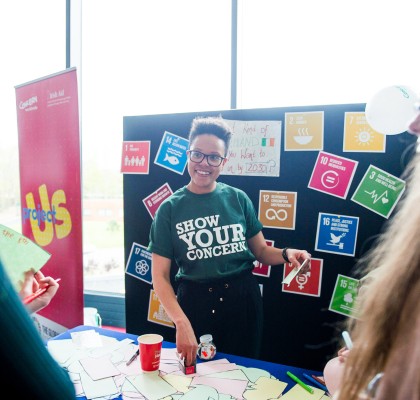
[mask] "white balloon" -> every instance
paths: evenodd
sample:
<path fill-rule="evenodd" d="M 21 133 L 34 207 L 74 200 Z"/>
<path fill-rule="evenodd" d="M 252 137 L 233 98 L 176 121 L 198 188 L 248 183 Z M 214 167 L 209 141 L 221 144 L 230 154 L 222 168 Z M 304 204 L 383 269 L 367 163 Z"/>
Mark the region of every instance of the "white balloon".
<path fill-rule="evenodd" d="M 417 113 L 414 105 L 418 100 L 417 94 L 410 88 L 406 86 L 399 86 L 395 85 L 383 89 L 376 93 L 367 103 L 365 109 L 366 120 L 373 129 L 382 134 L 389 135 L 395 135 L 406 131 L 409 123 Z"/>

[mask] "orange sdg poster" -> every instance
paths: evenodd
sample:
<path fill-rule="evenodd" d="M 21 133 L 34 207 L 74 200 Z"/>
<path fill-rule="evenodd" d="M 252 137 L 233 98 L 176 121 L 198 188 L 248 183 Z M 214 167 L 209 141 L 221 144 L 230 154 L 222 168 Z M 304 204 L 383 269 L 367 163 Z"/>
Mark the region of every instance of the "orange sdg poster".
<path fill-rule="evenodd" d="M 261 190 L 259 198 L 259 219 L 264 227 L 271 228 L 295 230 L 297 192 L 285 192 L 277 191 Z"/>
<path fill-rule="evenodd" d="M 75 326 L 83 324 L 83 266 L 82 243 L 80 150 L 77 80 L 76 69 L 72 68 L 58 73 L 16 86 L 16 99 L 19 148 L 22 233 L 51 254 L 50 258 L 42 268 L 42 272 L 55 278 L 60 278 L 60 288 L 50 304 L 33 317 L 42 336 L 46 339 Z"/>

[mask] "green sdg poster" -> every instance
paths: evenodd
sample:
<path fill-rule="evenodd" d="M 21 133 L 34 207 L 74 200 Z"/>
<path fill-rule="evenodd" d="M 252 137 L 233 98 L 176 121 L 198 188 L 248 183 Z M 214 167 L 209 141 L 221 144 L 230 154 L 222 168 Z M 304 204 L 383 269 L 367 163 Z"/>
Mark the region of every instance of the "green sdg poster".
<path fill-rule="evenodd" d="M 333 294 L 331 298 L 329 309 L 331 311 L 348 316 L 355 316 L 355 305 L 358 292 L 359 284 L 359 280 L 342 275 L 338 274 L 336 283 Z"/>
<path fill-rule="evenodd" d="M 354 193 L 351 200 L 386 218 L 388 218 L 404 191 L 406 185 L 405 181 L 398 178 L 372 165 L 370 165 Z"/>

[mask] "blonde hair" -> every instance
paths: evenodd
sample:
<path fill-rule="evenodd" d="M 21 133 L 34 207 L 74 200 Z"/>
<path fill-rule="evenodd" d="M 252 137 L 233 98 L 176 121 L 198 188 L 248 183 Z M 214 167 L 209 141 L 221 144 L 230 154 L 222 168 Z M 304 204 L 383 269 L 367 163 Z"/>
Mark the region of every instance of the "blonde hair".
<path fill-rule="evenodd" d="M 364 285 L 364 291 L 359 302 L 359 319 L 349 319 L 346 324 L 355 345 L 346 362 L 340 390 L 337 400 L 358 400 L 369 382 L 376 374 L 385 371 L 390 354 L 404 343 L 404 339 L 413 330 L 413 317 L 420 316 L 420 300 L 418 295 L 420 291 L 420 154 L 415 154 L 403 176 L 407 178 L 407 189 L 397 208 L 393 218 L 387 222 L 386 228 L 374 247 L 358 264 L 358 270 L 365 274 L 369 273 L 373 276 Z M 420 382 L 413 382 L 413 387 L 419 387 Z"/>

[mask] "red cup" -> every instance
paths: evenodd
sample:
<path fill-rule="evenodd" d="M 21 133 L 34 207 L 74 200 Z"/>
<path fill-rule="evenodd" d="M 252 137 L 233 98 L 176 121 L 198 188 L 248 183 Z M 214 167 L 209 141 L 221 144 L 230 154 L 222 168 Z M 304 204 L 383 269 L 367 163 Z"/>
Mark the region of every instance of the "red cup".
<path fill-rule="evenodd" d="M 163 339 L 162 335 L 154 334 L 145 334 L 138 337 L 139 351 L 141 368 L 143 372 L 153 372 L 159 370 L 161 351 Z"/>

